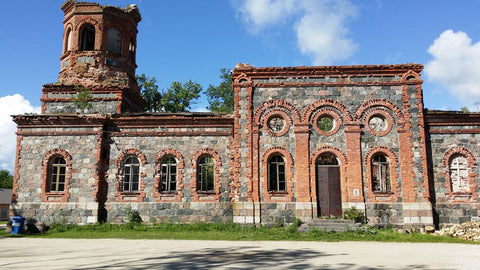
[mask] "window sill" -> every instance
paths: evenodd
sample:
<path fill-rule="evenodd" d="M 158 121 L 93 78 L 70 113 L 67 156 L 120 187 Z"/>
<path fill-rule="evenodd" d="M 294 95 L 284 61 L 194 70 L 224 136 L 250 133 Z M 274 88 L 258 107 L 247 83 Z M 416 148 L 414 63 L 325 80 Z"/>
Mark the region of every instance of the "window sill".
<path fill-rule="evenodd" d="M 373 192 L 375 196 L 382 197 L 386 197 L 390 196 L 395 194 L 392 192 L 377 192 L 379 191 L 375 192 L 375 191 Z"/>
<path fill-rule="evenodd" d="M 286 192 L 281 192 L 277 191 L 273 192 L 274 191 L 269 191 L 269 194 L 272 196 L 285 196 L 289 194 Z"/>

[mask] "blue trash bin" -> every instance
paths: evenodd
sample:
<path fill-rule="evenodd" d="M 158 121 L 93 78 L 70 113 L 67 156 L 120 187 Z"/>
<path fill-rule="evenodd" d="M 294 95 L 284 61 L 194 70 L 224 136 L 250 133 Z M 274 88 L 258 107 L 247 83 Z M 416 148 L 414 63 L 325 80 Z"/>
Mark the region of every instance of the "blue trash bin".
<path fill-rule="evenodd" d="M 25 218 L 24 218 L 20 216 L 13 216 L 12 219 L 12 227 L 11 234 L 16 234 L 23 233 Z"/>

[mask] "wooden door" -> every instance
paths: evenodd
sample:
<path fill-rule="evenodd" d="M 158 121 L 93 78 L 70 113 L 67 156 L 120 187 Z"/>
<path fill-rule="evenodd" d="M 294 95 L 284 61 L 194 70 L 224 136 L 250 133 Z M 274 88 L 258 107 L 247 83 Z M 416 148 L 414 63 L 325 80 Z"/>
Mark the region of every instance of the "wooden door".
<path fill-rule="evenodd" d="M 331 165 L 317 165 L 316 172 L 317 170 L 317 198 L 318 216 L 328 216 L 341 217 L 342 215 L 341 199 L 340 178 L 340 170 L 339 166 Z"/>

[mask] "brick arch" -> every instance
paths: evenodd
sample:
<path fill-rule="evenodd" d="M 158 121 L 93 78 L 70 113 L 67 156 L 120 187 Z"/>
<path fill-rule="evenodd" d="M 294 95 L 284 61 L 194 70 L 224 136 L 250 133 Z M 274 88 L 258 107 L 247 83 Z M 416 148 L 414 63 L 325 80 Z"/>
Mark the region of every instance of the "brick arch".
<path fill-rule="evenodd" d="M 286 149 L 282 147 L 272 147 L 265 151 L 261 159 L 261 165 L 263 169 L 261 175 L 263 179 L 261 183 L 262 189 L 263 200 L 267 202 L 270 201 L 291 201 L 293 197 L 293 188 L 294 184 L 293 173 L 294 161 L 292 156 L 290 152 Z M 286 184 L 286 193 L 278 194 L 273 193 L 268 191 L 268 161 L 271 156 L 276 154 L 279 154 L 284 157 L 286 165 L 285 168 L 286 172 L 285 176 Z"/>
<path fill-rule="evenodd" d="M 447 189 L 447 196 L 451 201 L 455 201 L 458 197 L 462 197 L 469 196 L 469 202 L 476 202 L 478 195 L 476 191 L 477 185 L 475 181 L 476 175 L 475 170 L 477 163 L 475 157 L 471 151 L 465 147 L 461 147 L 457 146 L 449 149 L 445 152 L 443 157 L 442 162 L 444 168 L 445 182 L 445 186 Z M 468 177 L 469 179 L 470 194 L 455 194 L 452 190 L 452 180 L 450 176 L 450 164 L 451 158 L 457 154 L 465 156 L 467 160 Z"/>
<path fill-rule="evenodd" d="M 146 156 L 139 149 L 132 148 L 123 150 L 117 158 L 116 164 L 117 170 L 115 188 L 116 186 L 116 192 L 114 195 L 116 198 L 117 202 L 142 202 L 145 195 L 144 190 L 146 186 L 144 179 L 146 175 L 144 171 L 144 167 L 147 163 Z M 124 192 L 122 182 L 123 184 L 123 176 L 124 162 L 126 157 L 131 156 L 129 155 L 135 156 L 139 159 L 141 166 L 140 167 L 139 184 L 139 188 L 138 192 Z M 132 197 L 134 198 L 132 201 Z M 124 198 L 128 198 L 127 200 Z"/>
<path fill-rule="evenodd" d="M 44 156 L 42 160 L 42 172 L 41 195 L 40 195 L 42 202 L 60 202 L 64 203 L 68 202 L 68 199 L 70 196 L 69 190 L 70 186 L 70 180 L 72 176 L 72 158 L 70 154 L 66 150 L 59 148 L 55 148 L 48 151 Z M 48 187 L 49 166 L 52 159 L 57 156 L 61 156 L 64 158 L 66 165 L 64 192 L 49 192 Z"/>
<path fill-rule="evenodd" d="M 94 26 L 96 31 L 103 31 L 103 28 L 101 24 L 96 20 L 92 18 L 88 17 L 86 18 L 81 20 L 75 23 L 74 27 L 75 31 L 79 31 L 85 24 L 90 24 Z"/>
<path fill-rule="evenodd" d="M 251 78 L 246 75 L 246 73 L 241 73 L 240 75 L 233 80 L 233 84 L 251 84 L 252 82 Z M 246 82 L 242 82 L 242 80 L 246 80 Z"/>
<path fill-rule="evenodd" d="M 401 79 L 402 82 L 405 82 L 410 81 L 410 78 L 414 77 L 414 81 L 419 82 L 417 81 L 422 81 L 419 73 L 414 72 L 413 70 L 410 70 L 404 74 L 403 75 Z"/>
<path fill-rule="evenodd" d="M 153 188 L 154 187 L 153 197 L 156 199 L 154 200 L 159 202 L 166 201 L 171 201 L 180 202 L 183 195 L 182 188 L 183 190 L 184 185 L 182 181 L 183 178 L 185 165 L 183 156 L 180 152 L 175 149 L 171 148 L 162 149 L 155 157 L 154 160 L 155 168 Z M 161 178 L 159 173 L 161 170 L 161 161 L 164 157 L 169 155 L 174 156 L 177 161 L 177 168 L 176 177 L 177 189 L 175 194 L 164 194 L 159 191 Z"/>
<path fill-rule="evenodd" d="M 289 112 L 293 117 L 294 121 L 294 125 L 295 124 L 302 122 L 302 118 L 298 110 L 290 103 L 284 100 L 270 100 L 265 102 L 256 109 L 254 115 L 254 119 L 253 123 L 258 124 L 256 125 L 260 124 L 261 119 L 263 115 L 268 109 L 278 107 L 282 107 L 289 111 Z"/>
<path fill-rule="evenodd" d="M 347 159 L 344 153 L 339 149 L 335 147 L 331 146 L 324 146 L 319 148 L 312 153 L 310 161 L 311 167 L 312 168 L 314 167 L 316 160 L 321 154 L 326 153 L 331 153 L 335 155 L 339 161 L 340 165 L 347 165 Z"/>
<path fill-rule="evenodd" d="M 304 112 L 303 117 L 304 121 L 310 121 L 310 119 L 312 115 L 318 108 L 323 107 L 333 107 L 337 109 L 341 112 L 345 120 L 351 121 L 354 119 L 353 118 L 350 112 L 346 107 L 345 105 L 338 101 L 331 99 L 322 99 L 314 102 L 308 106 Z"/>
<path fill-rule="evenodd" d="M 196 151 L 193 156 L 191 163 L 191 166 L 193 170 L 191 180 L 192 178 L 191 186 L 192 190 L 191 193 L 192 197 L 192 201 L 197 202 L 211 202 L 218 201 L 221 195 L 220 193 L 221 185 L 220 179 L 221 177 L 221 173 L 220 169 L 222 166 L 221 156 L 218 153 L 218 152 L 211 148 L 203 148 Z M 197 184 L 197 163 L 199 158 L 205 155 L 210 155 L 215 161 L 215 166 L 214 171 L 215 169 L 214 182 L 214 194 L 208 193 L 199 192 L 196 190 Z"/>
<path fill-rule="evenodd" d="M 365 183 L 365 187 L 367 187 L 366 197 L 368 200 L 368 202 L 397 202 L 399 194 L 398 190 L 399 188 L 397 168 L 398 168 L 398 158 L 396 154 L 389 148 L 384 146 L 375 146 L 368 151 L 365 156 L 364 163 L 366 168 Z M 372 184 L 371 177 L 372 173 L 371 168 L 371 160 L 374 155 L 379 153 L 384 154 L 388 158 L 389 162 L 390 173 L 390 177 L 391 193 L 374 193 L 372 189 Z"/>
<path fill-rule="evenodd" d="M 390 101 L 385 99 L 372 99 L 365 102 L 359 107 L 354 116 L 354 120 L 360 120 L 365 112 L 372 107 L 382 106 L 387 108 L 391 110 L 395 115 L 397 119 L 397 121 L 401 121 L 402 123 L 405 119 L 404 118 L 403 112 L 399 109 L 397 105 Z"/>

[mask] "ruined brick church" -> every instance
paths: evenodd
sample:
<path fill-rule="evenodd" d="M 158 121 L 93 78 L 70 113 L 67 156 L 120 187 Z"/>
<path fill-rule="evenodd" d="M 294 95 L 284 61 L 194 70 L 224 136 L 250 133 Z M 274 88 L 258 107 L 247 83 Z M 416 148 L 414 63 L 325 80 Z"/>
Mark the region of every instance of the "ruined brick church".
<path fill-rule="evenodd" d="M 142 17 L 134 4 L 122 9 L 93 3 L 66 1 L 61 7 L 65 14 L 61 68 L 57 83 L 43 85 L 42 91 L 42 113 L 37 115 L 14 115 L 13 119 L 18 127 L 12 210 L 17 214 L 47 223 L 63 220 L 70 223 L 123 222 L 128 207 L 138 211 L 146 222 L 215 222 L 219 221 L 249 224 L 290 223 L 296 218 L 306 221 L 321 217 L 341 217 L 344 210 L 354 207 L 365 212 L 370 224 L 415 227 L 434 224 L 440 226 L 467 221 L 480 215 L 479 168 L 480 114 L 426 110 L 423 106 L 421 73 L 423 66 L 419 64 L 293 67 L 257 67 L 238 63 L 232 72 L 235 106 L 233 115 L 206 113 L 147 113 L 135 79 L 137 25 Z M 83 89 L 89 89 L 88 106 L 79 106 L 76 100 Z"/>

